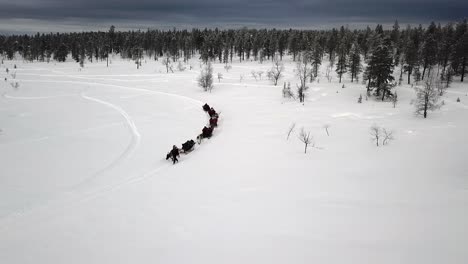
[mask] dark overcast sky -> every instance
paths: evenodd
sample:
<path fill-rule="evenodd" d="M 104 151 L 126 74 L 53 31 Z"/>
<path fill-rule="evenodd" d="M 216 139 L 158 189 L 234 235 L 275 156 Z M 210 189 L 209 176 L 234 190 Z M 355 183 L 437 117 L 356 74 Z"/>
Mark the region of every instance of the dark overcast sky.
<path fill-rule="evenodd" d="M 166 29 L 174 27 L 181 28 L 204 27 L 236 27 L 245 26 L 249 27 L 304 28 L 328 28 L 341 25 L 347 25 L 351 28 L 357 28 L 378 23 L 389 25 L 396 19 L 402 24 L 426 24 L 433 21 L 444 23 L 450 21 L 458 21 L 468 15 L 468 0 L 330 0 L 209 0 L 80 0 L 0 0 L 0 32 L 9 33 L 21 32 L 25 33 L 59 31 L 105 30 L 113 23 L 119 30 L 157 28 Z"/>

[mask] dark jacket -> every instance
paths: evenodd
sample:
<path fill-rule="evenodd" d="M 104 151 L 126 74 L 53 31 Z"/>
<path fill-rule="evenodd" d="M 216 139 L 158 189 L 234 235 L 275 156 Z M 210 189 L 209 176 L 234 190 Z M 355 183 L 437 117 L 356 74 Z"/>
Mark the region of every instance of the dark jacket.
<path fill-rule="evenodd" d="M 180 156 L 179 151 L 179 149 L 177 148 L 173 148 L 171 151 L 171 155 L 174 157 Z"/>

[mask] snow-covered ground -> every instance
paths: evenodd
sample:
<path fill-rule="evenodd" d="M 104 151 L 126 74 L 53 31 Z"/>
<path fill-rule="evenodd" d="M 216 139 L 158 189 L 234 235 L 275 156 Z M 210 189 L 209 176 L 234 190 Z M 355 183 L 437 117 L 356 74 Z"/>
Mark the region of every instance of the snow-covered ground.
<path fill-rule="evenodd" d="M 235 62 L 228 74 L 221 64 L 214 64 L 214 74 L 221 72 L 224 77 L 211 93 L 203 92 L 195 82 L 201 68 L 197 60 L 191 62 L 194 69 L 167 74 L 160 62 L 147 59 L 138 71 L 132 62 L 115 58 L 107 69 L 105 62 L 89 63 L 80 71 L 77 63 L 26 63 L 20 60 L 6 61 L 0 68 L 0 263 L 257 263 L 448 263 L 468 263 L 468 147 L 466 141 L 468 130 L 468 85 L 456 80 L 443 98 L 445 105 L 426 119 L 414 115 L 414 106 L 409 103 L 415 96 L 413 88 L 405 85 L 397 88 L 399 99 L 397 106 L 370 98 L 358 104 L 359 93 L 365 96 L 364 84 L 351 84 L 348 78 L 340 85 L 335 73 L 330 84 L 321 72 L 320 82 L 311 83 L 305 105 L 281 98 L 282 81 L 290 81 L 295 88 L 294 63 L 286 63 L 285 77 L 276 88 L 266 79 L 254 81 L 251 70 L 269 70 L 271 62 Z M 200 107 L 207 102 L 222 114 L 213 138 L 198 145 L 190 155 L 182 155 L 175 167 L 164 158 L 170 148 L 196 136 L 209 119 Z M 395 139 L 385 146 L 378 147 L 370 140 L 369 130 L 373 123 L 394 131 Z M 298 134 L 302 126 L 314 136 L 315 146 L 304 153 Z M 296 129 L 287 141 L 287 130 L 295 122 Z M 12 88 L 10 82 L 19 82 L 19 89 Z M 326 135 L 325 125 L 329 126 L 330 136 Z"/>

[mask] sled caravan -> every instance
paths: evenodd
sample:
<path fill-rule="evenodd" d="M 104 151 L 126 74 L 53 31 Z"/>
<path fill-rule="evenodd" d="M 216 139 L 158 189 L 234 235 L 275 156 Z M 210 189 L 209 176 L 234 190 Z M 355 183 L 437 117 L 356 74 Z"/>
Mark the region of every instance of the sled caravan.
<path fill-rule="evenodd" d="M 196 138 L 199 145 L 205 138 L 209 139 L 213 135 L 213 131 L 215 127 L 217 127 L 218 123 L 219 113 L 216 112 L 214 108 L 205 103 L 202 108 L 209 116 L 209 125 L 203 127 L 202 132 Z M 190 139 L 183 143 L 180 149 L 175 145 L 173 147 L 166 155 L 166 160 L 172 159 L 174 165 L 178 161 L 178 157 L 180 156 L 180 153 L 189 154 L 194 148 L 195 144 L 194 140 Z"/>

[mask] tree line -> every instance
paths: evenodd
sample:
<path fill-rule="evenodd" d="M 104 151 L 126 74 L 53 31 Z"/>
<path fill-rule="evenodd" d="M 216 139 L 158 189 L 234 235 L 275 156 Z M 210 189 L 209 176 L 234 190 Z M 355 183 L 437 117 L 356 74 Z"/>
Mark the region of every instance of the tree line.
<path fill-rule="evenodd" d="M 335 67 L 341 83 L 342 74 L 349 73 L 352 81 L 357 80 L 360 73 L 364 71 L 363 77 L 369 91 L 373 90 L 384 99 L 389 84 L 394 81 L 392 74 L 395 66 L 400 66 L 399 82 L 411 83 L 411 76 L 417 81 L 422 80 L 436 71 L 438 76 L 448 85 L 454 76 L 459 76 L 463 83 L 468 61 L 468 28 L 466 19 L 456 23 L 438 24 L 432 22 L 426 27 L 421 26 L 401 28 L 396 21 L 392 29 L 384 30 L 381 24 L 371 28 L 351 30 L 343 26 L 327 30 L 306 30 L 250 29 L 246 28 L 230 29 L 155 30 L 118 32 L 113 25 L 105 32 L 58 33 L 27 35 L 0 35 L 0 54 L 5 59 L 13 59 L 18 54 L 26 61 L 54 61 L 63 62 L 69 56 L 82 65 L 85 61 L 108 60 L 110 54 L 119 54 L 122 58 L 134 60 L 139 66 L 144 55 L 157 60 L 162 57 L 176 61 L 181 60 L 186 61 L 195 56 L 200 58 L 203 62 L 216 61 L 227 64 L 235 60 L 241 61 L 252 60 L 262 62 L 268 60 L 282 60 L 285 55 L 291 55 L 294 61 L 306 58 L 316 76 L 321 64 L 328 60 L 330 66 Z M 363 68 L 363 62 L 368 66 Z"/>

